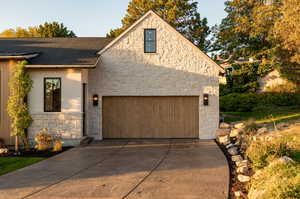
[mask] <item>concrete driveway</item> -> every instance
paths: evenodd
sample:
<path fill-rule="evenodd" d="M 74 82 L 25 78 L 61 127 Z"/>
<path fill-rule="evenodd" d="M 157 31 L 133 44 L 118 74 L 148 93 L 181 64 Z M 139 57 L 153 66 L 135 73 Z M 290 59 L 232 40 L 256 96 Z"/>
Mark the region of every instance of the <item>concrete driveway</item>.
<path fill-rule="evenodd" d="M 56 156 L 36 164 L 0 177 L 0 199 L 31 199 L 35 198 L 42 199 L 117 199 L 212 199 L 227 199 L 228 195 L 229 181 L 229 171 L 226 159 L 218 147 L 214 142 L 210 141 L 205 142 L 196 140 L 160 140 L 134 141 L 108 141 L 96 143 L 85 147 L 78 147 Z"/>

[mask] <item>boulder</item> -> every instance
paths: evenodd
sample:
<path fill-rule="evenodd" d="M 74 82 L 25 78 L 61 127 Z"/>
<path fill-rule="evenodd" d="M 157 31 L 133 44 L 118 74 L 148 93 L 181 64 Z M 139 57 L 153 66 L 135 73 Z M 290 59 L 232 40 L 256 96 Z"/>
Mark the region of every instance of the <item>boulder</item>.
<path fill-rule="evenodd" d="M 221 127 L 218 127 L 222 129 L 226 129 L 230 128 L 230 124 L 223 122 L 222 123 L 221 122 L 219 126 Z"/>
<path fill-rule="evenodd" d="M 243 166 L 239 167 L 236 169 L 238 173 L 244 174 L 248 173 L 249 169 L 248 166 Z"/>
<path fill-rule="evenodd" d="M 226 136 L 219 136 L 218 138 L 218 142 L 225 145 L 230 143 L 230 139 L 228 135 L 224 135 Z"/>
<path fill-rule="evenodd" d="M 251 178 L 249 176 L 243 175 L 241 175 L 241 174 L 237 176 L 238 180 L 241 182 L 246 183 L 244 182 L 249 182 Z"/>
<path fill-rule="evenodd" d="M 257 131 L 257 135 L 260 135 L 268 132 L 268 129 L 265 127 L 261 127 L 263 128 L 259 128 Z"/>
<path fill-rule="evenodd" d="M 289 124 L 284 122 L 280 122 L 282 123 L 279 123 L 275 126 L 279 129 L 285 128 L 289 126 Z"/>
<path fill-rule="evenodd" d="M 248 166 L 248 160 L 243 160 L 239 161 L 236 161 L 236 165 L 237 167 Z"/>
<path fill-rule="evenodd" d="M 279 157 L 279 161 L 283 163 L 288 163 L 293 162 L 295 161 L 291 158 L 287 156 L 284 156 L 280 158 Z"/>
<path fill-rule="evenodd" d="M 244 131 L 241 129 L 232 129 L 230 133 L 230 137 L 237 137 Z"/>
<path fill-rule="evenodd" d="M 241 140 L 239 139 L 238 138 L 234 144 L 236 146 L 240 146 L 241 144 Z"/>
<path fill-rule="evenodd" d="M 234 194 L 236 198 L 241 198 L 243 196 L 243 192 L 241 191 L 235 191 Z"/>
<path fill-rule="evenodd" d="M 234 128 L 237 129 L 244 129 L 245 128 L 245 124 L 241 122 L 242 123 L 238 123 L 234 124 Z"/>
<path fill-rule="evenodd" d="M 216 132 L 216 136 L 225 136 L 230 134 L 230 129 L 218 129 Z"/>
<path fill-rule="evenodd" d="M 231 157 L 232 161 L 235 162 L 242 161 L 243 159 L 241 155 L 235 155 Z"/>
<path fill-rule="evenodd" d="M 228 149 L 228 153 L 232 156 L 239 154 L 238 153 L 238 148 L 236 147 L 232 147 Z"/>
<path fill-rule="evenodd" d="M 226 146 L 227 150 L 228 149 L 232 147 L 233 147 L 235 146 L 231 143 L 227 145 Z"/>

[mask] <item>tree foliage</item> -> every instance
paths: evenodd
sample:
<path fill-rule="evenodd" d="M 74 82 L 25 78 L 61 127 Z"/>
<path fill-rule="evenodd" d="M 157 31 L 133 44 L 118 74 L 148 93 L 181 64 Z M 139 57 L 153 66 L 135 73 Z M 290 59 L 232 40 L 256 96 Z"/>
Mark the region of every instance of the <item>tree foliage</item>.
<path fill-rule="evenodd" d="M 11 77 L 10 76 L 9 87 L 10 95 L 8 101 L 8 105 L 7 110 L 10 118 L 11 124 L 11 136 L 25 136 L 25 129 L 28 128 L 32 121 L 28 108 L 27 104 L 25 103 L 25 99 L 27 95 L 30 91 L 32 87 L 33 82 L 25 71 L 26 61 L 22 61 L 17 63 L 13 69 Z M 16 152 L 18 148 L 18 142 L 16 142 Z"/>
<path fill-rule="evenodd" d="M 177 30 L 184 35 L 189 39 L 202 50 L 207 50 L 209 43 L 206 39 L 210 32 L 209 28 L 207 25 L 207 19 L 205 18 L 201 19 L 199 12 L 197 11 L 198 3 L 192 0 L 182 0 L 178 1 L 170 0 L 131 0 L 128 6 L 127 13 L 122 20 L 122 27 L 112 30 L 106 35 L 109 37 L 116 37 L 119 35 L 127 28 L 136 21 L 143 15 L 150 10 L 154 11 Z"/>
<path fill-rule="evenodd" d="M 281 72 L 290 79 L 300 85 L 300 0 L 283 0 L 283 6 L 280 8 L 281 16 L 278 21 L 276 21 L 274 28 L 274 34 L 275 38 L 279 40 L 281 45 L 277 46 L 277 56 L 282 63 Z"/>
<path fill-rule="evenodd" d="M 300 28 L 300 2 L 297 0 L 274 0 L 270 1 L 254 0 L 231 0 L 225 2 L 227 15 L 219 26 L 214 27 L 214 43 L 212 46 L 211 51 L 219 52 L 222 57 L 226 58 L 230 57 L 232 61 L 242 57 L 254 57 L 262 61 L 262 64 L 269 65 L 274 68 L 280 69 L 283 75 L 299 85 L 300 83 L 300 46 L 300 40 L 299 36 Z"/>
<path fill-rule="evenodd" d="M 61 23 L 60 24 L 57 22 L 47 23 L 47 22 L 42 25 L 39 26 L 37 31 L 41 38 L 42 37 L 74 37 L 76 36 L 74 32 L 70 30 Z"/>
<path fill-rule="evenodd" d="M 18 27 L 15 29 L 7 29 L 0 33 L 0 37 L 49 37 L 76 37 L 75 33 L 67 28 L 68 27 L 65 27 L 63 23 L 54 22 L 50 23 L 47 22 L 43 24 L 38 26 L 37 26 L 25 28 Z"/>
<path fill-rule="evenodd" d="M 225 3 L 226 6 L 225 11 L 229 14 L 222 21 L 221 26 L 215 27 L 214 32 L 215 39 L 212 51 L 221 51 L 222 56 L 227 56 L 231 55 L 234 60 L 240 57 L 254 57 L 261 58 L 270 55 L 270 49 L 274 48 L 273 42 L 270 37 L 275 21 L 278 17 L 278 4 L 266 5 L 260 0 L 232 0 Z"/>
<path fill-rule="evenodd" d="M 254 93 L 258 91 L 259 87 L 259 79 L 265 75 L 272 70 L 272 67 L 268 64 L 261 64 L 257 62 L 255 63 L 233 64 L 232 65 L 233 72 L 227 73 L 226 78 L 227 84 L 225 85 L 220 86 L 220 96 L 226 95 L 230 93 Z"/>

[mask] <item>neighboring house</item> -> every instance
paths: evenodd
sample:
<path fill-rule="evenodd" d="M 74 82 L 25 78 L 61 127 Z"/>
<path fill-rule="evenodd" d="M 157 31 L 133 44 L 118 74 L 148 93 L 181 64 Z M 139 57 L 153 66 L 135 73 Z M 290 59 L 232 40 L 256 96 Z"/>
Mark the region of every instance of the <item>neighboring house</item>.
<path fill-rule="evenodd" d="M 278 70 L 274 70 L 270 72 L 262 78 L 259 79 L 259 92 L 296 92 L 297 88 L 297 85 L 294 83 L 285 78 L 284 79 Z"/>
<path fill-rule="evenodd" d="M 1 101 L 1 128 L 0 137 L 9 142 L 9 123 L 6 110 L 8 94 L 8 82 L 9 72 L 16 61 L 26 59 L 30 63 L 26 66 L 34 83 L 33 88 L 28 97 L 30 112 L 34 120 L 28 131 L 30 139 L 43 128 L 49 128 L 50 132 L 62 134 L 66 144 L 76 145 L 85 135 L 100 140 L 107 138 L 190 138 L 211 139 L 215 138 L 215 131 L 218 127 L 219 121 L 219 82 L 218 78 L 221 67 L 152 11 L 149 11 L 122 34 L 113 40 L 105 38 L 40 38 L 0 39 Z"/>

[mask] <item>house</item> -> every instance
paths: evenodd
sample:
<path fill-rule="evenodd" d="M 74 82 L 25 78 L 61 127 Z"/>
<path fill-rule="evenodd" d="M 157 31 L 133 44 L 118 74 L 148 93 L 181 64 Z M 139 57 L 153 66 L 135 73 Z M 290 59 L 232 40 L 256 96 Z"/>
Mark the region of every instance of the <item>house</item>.
<path fill-rule="evenodd" d="M 10 143 L 9 132 L 9 121 L 6 110 L 8 95 L 8 80 L 11 69 L 18 60 L 28 60 L 27 70 L 33 82 L 33 88 L 28 97 L 28 103 L 33 122 L 28 130 L 30 139 L 43 128 L 48 128 L 53 133 L 61 133 L 67 145 L 76 145 L 85 135 L 99 140 L 110 138 L 188 138 L 213 139 L 219 123 L 219 83 L 218 76 L 222 68 L 151 10 L 118 37 L 114 39 L 102 38 L 30 38 L 0 39 L 1 98 L 1 128 L 0 137 Z"/>

